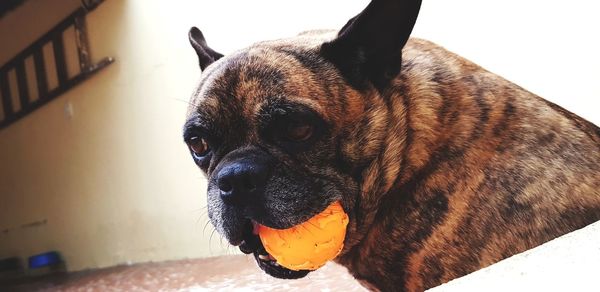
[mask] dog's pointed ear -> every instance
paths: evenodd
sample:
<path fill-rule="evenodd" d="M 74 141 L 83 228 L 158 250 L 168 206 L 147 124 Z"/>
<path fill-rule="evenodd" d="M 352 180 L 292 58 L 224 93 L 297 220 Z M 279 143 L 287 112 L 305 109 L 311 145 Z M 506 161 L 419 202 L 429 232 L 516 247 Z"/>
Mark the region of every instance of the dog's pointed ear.
<path fill-rule="evenodd" d="M 188 34 L 189 41 L 196 52 L 198 57 L 201 70 L 203 70 L 209 65 L 224 56 L 223 55 L 213 50 L 208 46 L 204 37 L 201 31 L 196 27 L 192 27 Z"/>
<path fill-rule="evenodd" d="M 360 88 L 365 86 L 366 82 L 370 82 L 377 88 L 382 89 L 400 72 L 401 66 L 402 49 L 408 40 L 416 21 L 421 5 L 421 0 L 372 0 L 370 4 L 359 14 L 350 20 L 340 31 L 335 39 L 322 45 L 321 54 L 335 65 L 352 85 Z"/>

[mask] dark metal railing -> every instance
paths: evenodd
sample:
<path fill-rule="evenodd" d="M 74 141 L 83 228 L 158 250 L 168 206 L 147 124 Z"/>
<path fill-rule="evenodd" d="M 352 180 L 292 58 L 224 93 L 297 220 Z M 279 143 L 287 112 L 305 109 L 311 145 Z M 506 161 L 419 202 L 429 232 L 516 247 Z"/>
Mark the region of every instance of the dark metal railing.
<path fill-rule="evenodd" d="M 109 57 L 101 59 L 97 64 L 92 64 L 90 57 L 85 18 L 86 14 L 103 1 L 83 1 L 84 5 L 72 13 L 58 24 L 27 47 L 10 60 L 0 67 L 0 94 L 1 98 L 0 123 L 0 129 L 6 127 L 57 97 L 90 77 L 101 69 L 112 63 L 114 59 Z M 65 53 L 65 40 L 63 36 L 64 32 L 73 26 L 75 33 L 75 41 L 78 53 L 79 73 L 69 78 Z M 33 58 L 34 70 L 35 76 L 37 99 L 33 100 L 28 81 L 27 67 L 24 61 L 29 58 Z M 43 48 L 50 43 L 53 53 L 55 68 L 47 68 Z M 58 84 L 55 88 L 49 88 L 49 75 L 55 76 Z M 16 89 L 9 80 L 9 73 L 14 72 L 16 76 Z M 16 106 L 13 102 L 19 102 L 20 106 Z M 94 2 L 93 6 L 85 2 Z M 18 93 L 18 100 L 14 97 Z"/>

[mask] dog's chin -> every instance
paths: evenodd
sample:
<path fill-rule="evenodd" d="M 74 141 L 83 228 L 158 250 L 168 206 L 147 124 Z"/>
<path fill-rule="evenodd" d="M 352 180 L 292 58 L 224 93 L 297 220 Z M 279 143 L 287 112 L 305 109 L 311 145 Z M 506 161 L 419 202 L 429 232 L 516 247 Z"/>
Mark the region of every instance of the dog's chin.
<path fill-rule="evenodd" d="M 261 256 L 260 252 L 254 252 L 253 254 L 256 260 L 259 267 L 266 273 L 276 278 L 285 279 L 298 279 L 304 277 L 311 271 L 307 270 L 301 270 L 297 271 L 291 270 L 280 265 L 274 260 L 269 259 L 270 256 L 265 252 Z M 261 258 L 263 255 L 265 259 Z"/>
<path fill-rule="evenodd" d="M 253 231 L 253 226 L 249 224 L 249 226 L 244 230 L 243 240 L 239 246 L 240 251 L 246 254 L 252 253 L 259 267 L 267 274 L 276 278 L 285 279 L 298 279 L 307 275 L 311 270 L 301 270 L 297 271 L 286 268 L 278 264 L 270 254 L 266 251 L 259 238 Z"/>

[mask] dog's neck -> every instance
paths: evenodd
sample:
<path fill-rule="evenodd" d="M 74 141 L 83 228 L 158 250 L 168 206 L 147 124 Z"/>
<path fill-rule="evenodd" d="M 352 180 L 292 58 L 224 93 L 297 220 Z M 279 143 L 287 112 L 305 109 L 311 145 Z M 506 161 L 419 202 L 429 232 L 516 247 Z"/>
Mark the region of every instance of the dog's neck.
<path fill-rule="evenodd" d="M 371 226 L 376 216 L 381 212 L 380 207 L 386 196 L 411 196 L 410 187 L 423 179 L 430 164 L 442 155 L 455 155 L 454 150 L 481 137 L 483 132 L 474 129 L 483 116 L 488 115 L 478 102 L 476 93 L 466 91 L 461 85 L 465 82 L 476 82 L 465 71 L 479 72 L 482 68 L 459 57 L 450 61 L 460 62 L 460 72 L 449 71 L 447 66 L 441 65 L 448 60 L 439 60 L 440 66 L 432 66 L 439 58 L 433 51 L 428 58 L 418 57 L 412 51 L 417 50 L 423 45 L 422 40 L 411 40 L 404 52 L 403 68 L 399 76 L 391 82 L 390 86 L 372 99 L 378 115 L 389 117 L 381 122 L 381 127 L 386 127 L 385 135 L 370 138 L 381 140 L 380 147 L 374 152 L 378 153 L 362 172 L 361 197 L 357 210 L 361 210 L 361 214 L 355 214 L 356 218 L 351 227 L 351 232 L 364 236 Z M 348 236 L 346 251 L 362 240 L 362 236 Z M 396 192 L 400 188 L 407 190 L 402 193 Z"/>

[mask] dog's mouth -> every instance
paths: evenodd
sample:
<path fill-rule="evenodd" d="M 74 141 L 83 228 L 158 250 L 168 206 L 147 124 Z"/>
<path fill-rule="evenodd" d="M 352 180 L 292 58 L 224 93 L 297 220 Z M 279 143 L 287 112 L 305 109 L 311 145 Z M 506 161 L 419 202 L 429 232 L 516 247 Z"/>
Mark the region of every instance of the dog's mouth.
<path fill-rule="evenodd" d="M 260 239 L 257 234 L 256 225 L 249 220 L 248 221 L 244 229 L 243 239 L 239 247 L 240 251 L 246 254 L 252 253 L 259 267 L 268 274 L 274 277 L 282 279 L 297 279 L 306 276 L 311 270 L 301 270 L 297 271 L 286 268 L 278 264 L 274 258 L 266 251 Z"/>

